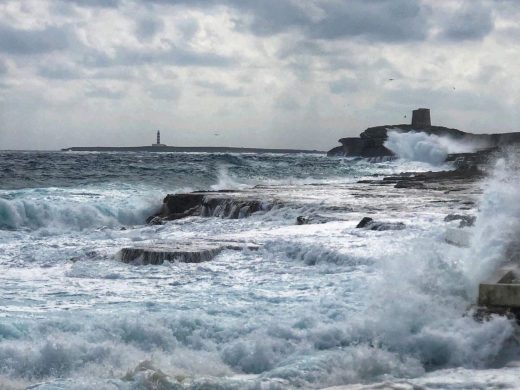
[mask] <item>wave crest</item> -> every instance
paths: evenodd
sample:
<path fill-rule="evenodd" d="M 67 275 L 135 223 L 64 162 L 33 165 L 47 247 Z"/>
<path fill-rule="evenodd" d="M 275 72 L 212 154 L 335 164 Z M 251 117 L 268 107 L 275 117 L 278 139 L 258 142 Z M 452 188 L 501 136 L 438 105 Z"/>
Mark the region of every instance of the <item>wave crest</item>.
<path fill-rule="evenodd" d="M 60 189 L 37 189 L 0 194 L 0 217 L 0 230 L 34 230 L 45 228 L 56 230 L 81 230 L 87 228 L 102 226 L 112 226 L 135 224 L 142 224 L 146 217 L 151 214 L 161 201 L 154 196 L 138 196 L 121 193 L 83 193 Z"/>

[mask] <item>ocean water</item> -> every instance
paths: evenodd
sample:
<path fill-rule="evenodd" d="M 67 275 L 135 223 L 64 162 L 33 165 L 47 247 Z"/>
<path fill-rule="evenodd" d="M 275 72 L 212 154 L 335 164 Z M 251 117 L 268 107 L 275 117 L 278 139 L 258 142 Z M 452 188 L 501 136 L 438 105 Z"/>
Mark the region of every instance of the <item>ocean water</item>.
<path fill-rule="evenodd" d="M 455 190 L 410 190 L 356 183 L 361 179 L 372 179 L 399 172 L 437 170 L 451 167 L 404 160 L 373 162 L 360 159 L 336 159 L 318 155 L 23 152 L 0 152 L 0 389 L 215 389 L 360 388 L 429 389 L 520 388 L 516 323 L 498 315 L 479 323 L 472 316 L 479 282 L 505 259 L 508 248 L 520 231 L 519 177 L 514 158 L 498 160 L 486 179 Z M 239 220 L 192 217 L 157 226 L 144 225 L 145 218 L 158 210 L 166 193 L 232 188 L 265 201 L 276 200 L 277 207 Z M 211 261 L 197 264 L 171 263 L 155 266 L 123 264 L 117 254 L 122 247 L 175 243 L 192 244 L 223 240 L 258 245 L 259 250 L 225 250 Z M 364 215 L 381 221 L 406 223 L 404 230 L 373 231 L 354 228 Z M 477 216 L 476 226 L 459 230 L 456 222 L 443 222 L 450 212 Z M 318 216 L 327 222 L 297 226 L 296 216 Z M 448 245 L 447 236 L 464 234 L 467 246 Z"/>

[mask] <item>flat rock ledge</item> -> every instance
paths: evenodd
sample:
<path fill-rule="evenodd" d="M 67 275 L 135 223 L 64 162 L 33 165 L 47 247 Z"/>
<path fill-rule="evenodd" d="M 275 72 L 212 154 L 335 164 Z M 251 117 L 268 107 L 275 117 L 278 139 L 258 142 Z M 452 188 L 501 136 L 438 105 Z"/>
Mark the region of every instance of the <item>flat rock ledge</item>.
<path fill-rule="evenodd" d="M 420 190 L 425 189 L 445 189 L 445 186 L 457 182 L 472 182 L 484 177 L 485 173 L 476 166 L 469 167 L 460 167 L 454 170 L 447 171 L 423 172 L 419 173 L 415 172 L 405 172 L 398 175 L 391 176 L 387 176 L 382 179 L 366 180 L 361 180 L 357 182 L 359 183 L 378 185 L 392 185 L 396 188 L 401 189 L 416 189 Z"/>
<path fill-rule="evenodd" d="M 119 253 L 119 258 L 123 263 L 139 265 L 158 265 L 162 264 L 166 261 L 172 262 L 191 263 L 199 263 L 209 261 L 216 257 L 220 253 L 225 250 L 257 250 L 259 247 L 255 244 L 248 244 L 232 242 L 221 243 L 199 244 L 194 245 L 174 244 L 169 245 L 165 244 L 135 247 L 122 248 Z"/>
<path fill-rule="evenodd" d="M 179 194 L 169 194 L 165 197 L 160 212 L 149 217 L 146 222 L 149 224 L 161 224 L 167 221 L 182 219 L 190 216 L 213 217 L 218 217 L 230 219 L 236 219 L 245 218 L 258 211 L 267 211 L 271 209 L 276 202 L 272 201 L 268 202 L 246 196 L 237 191 L 218 191 L 214 192 L 198 192 Z"/>

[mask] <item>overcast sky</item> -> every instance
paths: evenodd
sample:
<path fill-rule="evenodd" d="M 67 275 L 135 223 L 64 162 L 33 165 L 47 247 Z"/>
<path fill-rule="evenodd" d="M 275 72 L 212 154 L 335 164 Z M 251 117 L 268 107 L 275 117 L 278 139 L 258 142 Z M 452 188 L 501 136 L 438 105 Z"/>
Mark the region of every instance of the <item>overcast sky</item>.
<path fill-rule="evenodd" d="M 170 145 L 316 148 L 325 150 L 334 147 L 340 137 L 355 136 L 369 126 L 409 122 L 412 108 L 431 107 L 433 123 L 475 132 L 520 131 L 520 1 L 378 0 L 231 0 L 0 0 L 0 149 L 57 149 L 70 146 L 128 146 L 152 144 L 157 129 L 161 130 L 163 142 Z"/>

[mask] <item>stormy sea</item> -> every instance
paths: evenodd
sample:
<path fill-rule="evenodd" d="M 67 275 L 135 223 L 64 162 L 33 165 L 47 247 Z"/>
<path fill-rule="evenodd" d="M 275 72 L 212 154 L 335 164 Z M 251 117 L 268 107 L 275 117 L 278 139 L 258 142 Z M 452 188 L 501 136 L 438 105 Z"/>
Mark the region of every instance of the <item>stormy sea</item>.
<path fill-rule="evenodd" d="M 0 389 L 312 389 L 334 387 L 349 389 L 511 389 L 520 387 L 520 353 L 513 319 L 495 315 L 480 320 L 474 317 L 479 284 L 502 262 L 507 249 L 517 233 L 520 214 L 518 171 L 513 156 L 497 157 L 482 178 L 411 186 L 399 186 L 384 177 L 398 177 L 400 173 L 455 170 L 426 145 L 426 150 L 400 150 L 400 158 L 376 159 L 331 158 L 318 154 L 100 153 L 76 152 L 0 152 Z M 145 221 L 160 212 L 165 195 L 194 192 L 216 199 L 216 206 L 200 214 L 149 225 Z M 201 262 L 165 261 L 160 264 L 147 264 L 138 257 L 125 262 L 121 249 L 183 247 L 194 251 L 215 244 L 220 249 Z M 255 200 L 256 210 L 238 210 L 241 199 Z M 356 227 L 365 216 L 373 220 L 363 227 Z"/>

